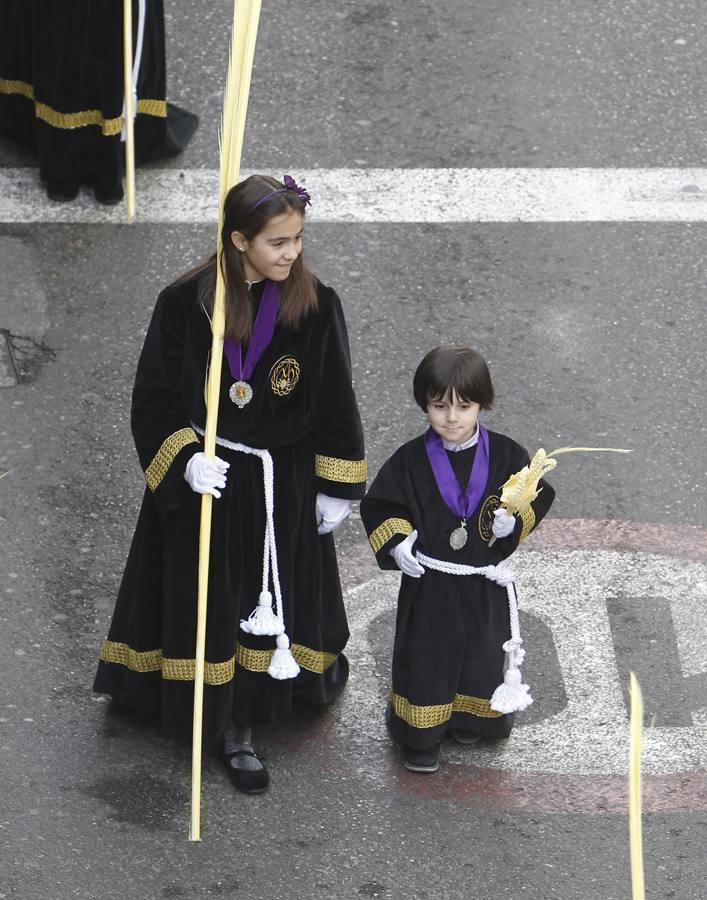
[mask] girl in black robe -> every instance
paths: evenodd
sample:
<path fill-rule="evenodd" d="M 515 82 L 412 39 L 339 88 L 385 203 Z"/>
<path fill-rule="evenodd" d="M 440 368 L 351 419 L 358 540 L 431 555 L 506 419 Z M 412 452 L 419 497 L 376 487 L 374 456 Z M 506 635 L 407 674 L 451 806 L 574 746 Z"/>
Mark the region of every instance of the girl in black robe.
<path fill-rule="evenodd" d="M 499 508 L 501 488 L 507 479 L 530 462 L 526 450 L 505 435 L 487 431 L 476 420 L 481 409 L 489 409 L 495 395 L 487 365 L 477 353 L 467 348 L 438 348 L 425 357 L 414 376 L 414 398 L 430 419 L 430 432 L 401 446 L 381 469 L 361 504 L 361 516 L 380 568 L 403 570 L 398 602 L 390 700 L 386 716 L 391 732 L 404 744 L 406 768 L 418 772 L 433 772 L 438 768 L 440 739 L 449 728 L 461 743 L 472 744 L 480 737 L 508 737 L 512 726 L 512 714 L 502 714 L 491 707 L 491 696 L 504 679 L 504 644 L 511 636 L 507 588 L 481 575 L 449 574 L 418 562 L 417 551 L 434 560 L 476 567 L 496 566 L 516 549 L 547 512 L 555 496 L 552 487 L 542 480 L 538 497 L 517 521 Z M 466 517 L 452 510 L 441 494 L 428 445 L 434 440 L 452 468 L 449 473 L 463 493 L 473 478 L 479 479 L 476 504 Z M 472 475 L 485 431 L 487 474 Z"/>
<path fill-rule="evenodd" d="M 295 696 L 320 705 L 331 701 L 343 687 L 349 671 L 342 651 L 349 636 L 331 531 L 347 515 L 351 500 L 364 495 L 366 472 L 361 424 L 352 384 L 347 330 L 339 297 L 308 272 L 301 255 L 302 229 L 307 193 L 286 176 L 287 186 L 270 177 L 252 176 L 230 190 L 224 205 L 223 252 L 227 292 L 226 336 L 248 362 L 247 348 L 263 343 L 259 312 L 272 288 L 282 288 L 272 335 L 251 373 L 231 371 L 231 361 L 224 357 L 217 427 L 217 460 L 210 464 L 201 453 L 215 273 L 215 259 L 171 285 L 160 294 L 139 361 L 132 403 L 132 430 L 147 485 L 107 641 L 103 643 L 94 688 L 133 708 L 158 713 L 167 732 L 189 734 L 192 720 L 200 493 L 214 494 L 206 639 L 204 740 L 226 742 L 224 756 L 236 786 L 251 793 L 267 787 L 267 773 L 252 749 L 250 727 L 275 723 L 289 714 Z M 282 638 L 245 632 L 238 622 L 248 619 L 263 592 L 264 540 L 267 522 L 262 454 L 267 449 L 274 471 L 274 532 L 284 628 L 300 674 L 282 679 L 268 675 Z M 246 384 L 253 394 L 249 402 L 238 406 L 234 384 Z M 266 584 L 275 594 L 274 565 Z M 260 456 L 239 450 L 235 444 L 261 452 Z"/>
<path fill-rule="evenodd" d="M 0 5 L 0 130 L 36 154 L 50 200 L 74 200 L 82 183 L 92 184 L 97 201 L 111 205 L 122 198 L 123 145 L 121 141 L 124 95 L 123 54 L 123 0 L 4 0 Z M 133 0 L 134 57 L 137 76 L 136 92 L 135 151 L 137 164 L 180 153 L 199 124 L 196 116 L 166 101 L 166 68 L 163 0 Z"/>

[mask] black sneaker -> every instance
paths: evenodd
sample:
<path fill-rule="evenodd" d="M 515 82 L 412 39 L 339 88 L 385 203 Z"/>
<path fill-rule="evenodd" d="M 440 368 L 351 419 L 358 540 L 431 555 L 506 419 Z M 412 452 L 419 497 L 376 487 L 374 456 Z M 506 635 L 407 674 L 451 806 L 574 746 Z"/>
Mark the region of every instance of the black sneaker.
<path fill-rule="evenodd" d="M 437 771 L 439 767 L 440 742 L 438 741 L 429 748 L 422 750 L 416 750 L 406 747 L 404 751 L 404 766 L 408 771 L 420 773 L 433 773 Z"/>

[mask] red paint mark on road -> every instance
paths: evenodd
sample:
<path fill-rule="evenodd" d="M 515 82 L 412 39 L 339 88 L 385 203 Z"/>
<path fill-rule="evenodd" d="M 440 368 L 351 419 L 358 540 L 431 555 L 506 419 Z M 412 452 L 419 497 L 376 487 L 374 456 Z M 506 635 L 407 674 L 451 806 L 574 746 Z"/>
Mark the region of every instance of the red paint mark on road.
<path fill-rule="evenodd" d="M 671 557 L 707 563 L 707 529 L 695 526 L 678 526 L 611 520 L 574 519 L 545 519 L 535 532 L 531 534 L 523 547 L 534 550 L 608 550 L 653 553 Z"/>
<path fill-rule="evenodd" d="M 447 765 L 434 775 L 417 775 L 405 772 L 395 780 L 401 793 L 427 800 L 447 801 L 466 806 L 541 813 L 588 814 L 628 814 L 628 778 L 620 776 L 566 776 L 527 774 L 481 769 L 473 766 Z M 645 814 L 707 811 L 707 772 L 699 771 L 673 775 L 643 776 L 643 810 Z"/>

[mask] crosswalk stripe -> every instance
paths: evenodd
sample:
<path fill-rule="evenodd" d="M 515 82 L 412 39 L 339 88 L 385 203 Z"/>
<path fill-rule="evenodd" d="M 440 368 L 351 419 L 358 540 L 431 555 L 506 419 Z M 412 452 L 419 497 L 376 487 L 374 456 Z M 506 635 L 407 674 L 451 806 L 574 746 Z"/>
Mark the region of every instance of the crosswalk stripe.
<path fill-rule="evenodd" d="M 291 170 L 297 181 L 305 185 L 314 198 L 309 221 L 339 223 L 572 222 L 707 222 L 707 168 L 510 168 L 342 169 Z M 206 169 L 148 169 L 137 173 L 137 223 L 215 223 L 217 218 L 218 171 Z M 0 221 L 8 223 L 123 223 L 124 207 L 100 207 L 86 187 L 73 203 L 57 203 L 47 200 L 34 168 L 0 168 Z"/>

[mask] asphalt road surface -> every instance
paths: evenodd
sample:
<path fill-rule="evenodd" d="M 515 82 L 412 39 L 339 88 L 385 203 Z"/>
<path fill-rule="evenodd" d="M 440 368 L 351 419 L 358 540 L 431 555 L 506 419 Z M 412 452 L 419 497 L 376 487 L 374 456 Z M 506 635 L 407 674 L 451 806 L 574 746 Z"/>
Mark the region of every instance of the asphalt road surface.
<path fill-rule="evenodd" d="M 263 2 L 243 166 L 275 174 L 307 172 L 314 205 L 305 251 L 323 281 L 337 287 L 345 306 L 371 470 L 425 425 L 411 395 L 411 374 L 424 352 L 440 342 L 469 342 L 489 358 L 499 397 L 488 422 L 531 448 L 594 444 L 633 448 L 632 457 L 562 458 L 552 480 L 559 496 L 550 517 L 516 556 L 527 657 L 524 669 L 535 698 L 507 743 L 474 750 L 444 742 L 442 769 L 429 778 L 406 773 L 383 725 L 394 620 L 395 576 L 378 574 L 356 513 L 336 532 L 352 630 L 350 686 L 332 708 L 259 735 L 272 777 L 271 791 L 260 798 L 237 795 L 217 759 L 204 761 L 201 844 L 188 843 L 190 747 L 163 739 L 153 724 L 117 711 L 90 690 L 144 484 L 129 432 L 128 411 L 136 361 L 157 290 L 212 251 L 216 226 L 198 193 L 217 165 L 217 134 L 231 10 L 228 0 L 196 5 L 177 0 L 168 7 L 168 97 L 200 115 L 201 128 L 181 158 L 142 171 L 137 223 L 129 227 L 84 197 L 58 223 L 25 152 L 0 139 L 0 454 L 0 612 L 3 689 L 0 699 L 0 898 L 413 898 L 621 900 L 630 896 L 627 812 L 627 677 L 635 670 L 645 691 L 644 843 L 648 897 L 703 898 L 707 825 L 707 547 L 705 374 L 705 12 L 699 0 L 504 2 Z M 178 210 L 152 220 L 144 199 L 171 179 L 184 182 Z M 573 170 L 596 170 L 608 206 L 589 207 L 576 192 Z M 626 188 L 626 219 L 607 214 L 611 194 L 647 168 L 645 188 Z M 492 213 L 475 214 L 469 170 L 477 170 Z M 517 202 L 530 168 L 540 199 Z M 446 188 L 431 187 L 438 169 L 453 170 Z M 493 170 L 509 174 L 502 193 L 493 194 Z M 546 170 L 567 169 L 561 192 Z"/>

